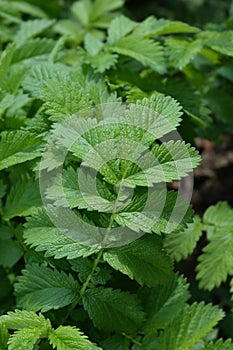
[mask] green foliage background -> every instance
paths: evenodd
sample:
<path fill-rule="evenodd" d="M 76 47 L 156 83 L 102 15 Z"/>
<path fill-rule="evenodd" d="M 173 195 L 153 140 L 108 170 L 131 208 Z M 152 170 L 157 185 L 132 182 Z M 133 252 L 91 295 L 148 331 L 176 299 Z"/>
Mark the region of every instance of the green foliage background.
<path fill-rule="evenodd" d="M 151 225 L 151 212 L 142 212 L 147 199 L 148 181 L 150 186 L 165 181 L 169 184 L 184 177 L 200 163 L 200 157 L 193 146 L 195 136 L 202 136 L 220 143 L 222 133 L 233 133 L 232 105 L 233 57 L 232 2 L 203 1 L 147 2 L 142 10 L 138 4 L 121 0 L 40 1 L 12 1 L 0 0 L 0 212 L 1 216 L 0 231 L 0 349 L 47 349 L 70 350 L 74 349 L 135 350 L 200 350 L 233 349 L 232 337 L 233 211 L 227 202 L 221 202 L 209 207 L 200 219 L 189 206 L 183 219 L 176 228 L 167 229 L 177 198 L 176 191 L 168 191 L 164 207 L 155 224 Z M 86 131 L 70 150 L 63 169 L 63 184 L 67 202 L 63 202 L 55 184 L 46 195 L 57 202 L 57 216 L 69 207 L 78 216 L 95 228 L 125 227 L 135 232 L 146 232 L 142 238 L 122 247 L 85 246 L 62 234 L 52 223 L 43 207 L 40 196 L 38 174 L 41 154 L 56 125 L 73 115 L 85 126 L 95 126 L 98 132 Z M 96 205 L 95 210 L 84 201 L 76 178 L 81 162 L 92 147 L 111 138 L 117 143 L 121 134 L 136 142 L 142 142 L 159 160 L 164 174 L 148 159 L 143 160 L 148 178 L 144 177 L 140 168 L 123 159 L 117 159 L 99 169 L 97 184 L 102 203 L 86 190 L 89 201 Z M 111 127 L 94 118 L 81 118 L 77 113 L 94 105 L 117 102 L 135 103 L 137 110 L 153 109 L 155 117 L 145 114 L 127 128 L 117 120 L 111 119 Z M 114 200 L 119 197 L 118 184 L 122 181 L 135 190 L 132 202 L 110 215 L 107 210 L 112 209 Z M 202 236 L 207 242 L 199 255 L 194 279 L 189 282 L 181 272 Z M 156 140 L 177 128 L 185 142 L 169 142 L 161 144 Z M 59 165 L 59 158 L 53 157 L 51 161 L 42 164 L 49 173 Z M 70 135 L 65 134 L 57 145 L 57 155 L 67 145 Z M 147 133 L 149 127 L 156 131 L 156 139 Z M 93 158 L 87 166 L 91 169 L 96 169 Z M 185 203 L 179 198 L 180 208 Z M 169 123 L 162 124 L 164 117 Z"/>

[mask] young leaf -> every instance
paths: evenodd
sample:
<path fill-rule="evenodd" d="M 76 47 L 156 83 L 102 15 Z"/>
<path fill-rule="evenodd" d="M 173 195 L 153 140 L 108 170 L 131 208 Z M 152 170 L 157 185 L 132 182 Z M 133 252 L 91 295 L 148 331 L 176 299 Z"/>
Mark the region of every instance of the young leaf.
<path fill-rule="evenodd" d="M 38 328 L 42 329 L 47 330 L 51 328 L 51 324 L 49 320 L 47 319 L 41 314 L 38 315 L 34 312 L 22 310 L 17 310 L 17 308 L 14 312 L 10 311 L 7 314 L 0 317 L 0 321 L 4 324 L 6 328 L 13 329 L 26 329 L 24 328 L 33 329 Z"/>
<path fill-rule="evenodd" d="M 154 287 L 159 283 L 164 282 L 172 274 L 172 265 L 168 257 L 162 249 L 162 242 L 160 238 L 153 236 L 145 235 L 145 236 L 128 245 L 118 248 L 108 250 L 104 254 L 104 260 L 108 262 L 114 269 L 118 270 L 127 275 L 132 279 L 136 279 L 138 283 L 142 285 L 145 284 L 150 287 Z"/>
<path fill-rule="evenodd" d="M 209 304 L 205 305 L 202 301 L 201 303 L 195 303 L 189 306 L 186 306 L 179 316 L 173 320 L 163 333 L 160 338 L 160 342 L 159 349 L 164 350 L 188 350 L 192 348 L 201 339 L 216 325 L 218 321 L 222 319 L 224 315 L 223 311 L 216 307 Z"/>
<path fill-rule="evenodd" d="M 22 271 L 23 275 L 18 277 L 18 281 L 15 285 L 15 292 L 18 299 L 18 305 L 28 310 L 36 311 L 40 310 L 44 312 L 53 309 L 57 309 L 70 304 L 79 296 L 79 285 L 73 278 L 71 275 L 67 275 L 63 272 L 56 271 L 44 266 L 34 265 L 29 266 L 29 264 L 26 269 Z"/>
<path fill-rule="evenodd" d="M 196 215 L 193 220 L 193 223 L 188 224 L 186 229 L 183 231 L 176 231 L 172 233 L 167 235 L 164 241 L 164 246 L 167 251 L 172 258 L 179 262 L 181 259 L 185 259 L 188 255 L 192 253 L 196 245 L 196 244 L 202 233 L 202 226 L 203 228 L 200 218 Z"/>
<path fill-rule="evenodd" d="M 121 331 L 129 332 L 133 332 L 138 329 L 142 322 L 144 318 L 144 314 L 141 310 L 138 300 L 136 296 L 127 292 L 122 292 L 119 290 L 115 290 L 108 288 L 98 287 L 100 288 L 96 288 L 90 289 L 85 293 L 83 297 L 83 301 L 84 307 L 87 311 L 94 324 L 97 328 L 109 331 L 123 332 Z"/>
<path fill-rule="evenodd" d="M 57 330 L 51 329 L 48 336 L 51 345 L 58 350 L 101 350 L 101 348 L 97 347 L 94 343 L 90 342 L 86 336 L 78 329 L 70 326 L 61 326 L 56 329 Z"/>
<path fill-rule="evenodd" d="M 9 350 L 17 350 L 21 349 L 28 350 L 33 350 L 35 345 L 40 338 L 42 334 L 41 335 L 41 330 L 38 328 L 24 328 L 13 333 L 15 334 L 11 335 L 8 342 L 9 346 Z"/>
<path fill-rule="evenodd" d="M 233 348 L 233 344 L 231 340 L 230 339 L 225 341 L 224 341 L 221 339 L 219 340 L 215 343 L 211 343 L 204 347 L 203 350 L 232 350 Z"/>
<path fill-rule="evenodd" d="M 17 131 L 2 132 L 1 136 L 0 147 L 0 170 L 7 168 L 13 165 L 25 162 L 25 161 L 35 159 L 33 158 L 39 157 L 41 152 L 39 148 L 40 140 L 36 138 L 36 136 L 26 131 L 17 130 Z"/>

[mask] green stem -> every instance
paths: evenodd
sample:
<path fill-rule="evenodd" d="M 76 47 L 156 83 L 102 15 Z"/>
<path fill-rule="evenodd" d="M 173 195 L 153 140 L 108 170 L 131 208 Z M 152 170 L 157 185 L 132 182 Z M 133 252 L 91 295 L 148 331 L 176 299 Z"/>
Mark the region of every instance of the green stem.
<path fill-rule="evenodd" d="M 132 342 L 137 345 L 142 346 L 142 343 L 138 341 L 129 335 L 124 332 L 120 333 L 126 338 L 128 339 Z"/>

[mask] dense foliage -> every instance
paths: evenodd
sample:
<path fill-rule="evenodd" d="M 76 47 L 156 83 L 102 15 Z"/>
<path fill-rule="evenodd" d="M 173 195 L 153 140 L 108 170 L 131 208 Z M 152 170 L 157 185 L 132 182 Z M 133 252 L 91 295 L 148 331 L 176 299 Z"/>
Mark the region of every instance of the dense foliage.
<path fill-rule="evenodd" d="M 198 259 L 196 278 L 200 288 L 210 291 L 228 280 L 233 293 L 233 283 L 229 277 L 233 272 L 233 211 L 225 201 L 208 208 L 202 218 L 198 217 L 182 196 L 172 188 L 172 183 L 185 178 L 200 163 L 200 156 L 193 146 L 195 136 L 204 136 L 210 139 L 220 140 L 221 133 L 233 131 L 231 84 L 233 80 L 233 35 L 231 18 L 220 24 L 211 25 L 204 30 L 183 22 L 150 16 L 141 22 L 136 22 L 123 14 L 124 0 L 80 0 L 64 7 L 58 2 L 30 1 L 26 2 L 0 0 L 0 135 L 0 272 L 1 278 L 0 301 L 0 349 L 23 350 L 47 349 L 70 350 L 74 349 L 133 350 L 233 350 L 232 340 L 222 340 L 218 332 L 218 322 L 224 318 L 222 307 L 194 299 L 195 295 L 190 296 L 189 283 L 174 267 L 175 263 L 187 258 L 193 251 L 200 237 L 206 235 L 207 243 Z M 167 135 L 178 131 L 184 140 L 168 140 Z M 96 147 L 105 162 L 98 165 Z M 122 244 L 118 244 L 113 232 L 119 232 Z M 96 181 L 96 192 L 90 191 L 90 185 Z M 78 234 L 87 240 L 80 241 L 71 235 Z M 139 239 L 125 239 L 121 232 Z M 63 193 L 61 185 L 57 168 L 61 170 Z M 79 175 L 82 179 L 82 189 L 77 179 Z M 176 208 L 181 214 L 173 216 Z M 43 188 L 46 179 L 50 186 Z M 108 153 L 117 155 L 108 159 Z M 122 110 L 123 102 L 129 103 Z"/>

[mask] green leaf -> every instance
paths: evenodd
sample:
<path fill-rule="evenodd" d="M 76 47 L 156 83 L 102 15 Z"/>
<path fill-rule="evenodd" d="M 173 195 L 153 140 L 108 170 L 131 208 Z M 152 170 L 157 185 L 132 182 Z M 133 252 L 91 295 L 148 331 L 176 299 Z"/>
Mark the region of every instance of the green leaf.
<path fill-rule="evenodd" d="M 54 256 L 57 260 L 58 259 L 65 257 L 69 259 L 74 259 L 78 257 L 86 257 L 99 251 L 100 248 L 95 246 L 89 247 L 90 246 L 85 246 L 69 238 L 65 235 L 57 228 L 53 225 L 49 218 L 43 210 L 39 210 L 38 213 L 34 214 L 33 217 L 27 219 L 28 222 L 25 225 L 24 237 L 27 244 L 35 248 L 36 251 L 45 251 L 45 256 L 50 257 Z"/>
<path fill-rule="evenodd" d="M 228 274 L 233 274 L 233 227 L 217 227 L 211 237 L 211 241 L 204 247 L 202 255 L 199 256 L 198 261 L 199 262 L 196 269 L 197 271 L 197 275 L 196 277 L 199 281 L 199 286 L 204 289 L 211 290 L 215 287 L 219 287 L 221 283 L 226 281 Z"/>
<path fill-rule="evenodd" d="M 113 1 L 105 0 L 95 0 L 93 4 L 93 8 L 92 10 L 91 17 L 92 21 L 96 20 L 99 17 L 111 11 L 113 11 L 123 6 L 124 4 L 124 0 L 111 0 Z"/>
<path fill-rule="evenodd" d="M 115 290 L 108 288 L 99 287 L 87 290 L 83 297 L 83 304 L 85 309 L 88 313 L 94 324 L 96 328 L 102 329 L 106 331 L 113 331 L 120 332 L 124 331 L 129 332 L 133 332 L 139 328 L 144 318 L 144 314 L 141 310 L 138 300 L 136 296 L 127 292 L 122 292 L 119 290 Z"/>
<path fill-rule="evenodd" d="M 152 149 L 150 153 L 145 154 L 143 158 L 139 159 L 137 162 L 138 166 L 143 170 L 136 171 L 126 178 L 126 182 L 132 185 L 145 186 L 150 186 L 154 183 L 167 182 L 171 182 L 175 180 L 179 180 L 183 177 L 188 175 L 189 172 L 199 164 L 201 158 L 195 148 L 190 146 L 189 144 L 185 145 L 185 143 L 180 141 L 175 142 L 171 140 L 171 141 L 164 143 L 160 145 L 156 144 Z"/>
<path fill-rule="evenodd" d="M 84 39 L 84 44 L 85 48 L 87 51 L 91 56 L 95 56 L 98 55 L 104 44 L 100 41 L 93 35 L 89 33 L 87 33 Z"/>
<path fill-rule="evenodd" d="M 6 328 L 13 329 L 26 329 L 24 328 L 31 329 L 39 328 L 42 329 L 47 330 L 51 328 L 51 324 L 49 320 L 50 319 L 45 319 L 45 317 L 41 314 L 38 315 L 34 312 L 22 310 L 17 310 L 17 308 L 14 312 L 10 311 L 7 314 L 0 317 L 0 321 L 4 324 Z"/>
<path fill-rule="evenodd" d="M 195 303 L 191 305 L 186 307 L 180 314 L 179 316 L 172 321 L 161 336 L 160 341 L 159 350 L 188 350 L 198 343 L 204 336 L 210 332 L 212 328 L 216 325 L 218 321 L 222 319 L 224 315 L 223 311 L 216 307 L 209 304 L 205 305 L 202 301 L 201 303 Z"/>
<path fill-rule="evenodd" d="M 117 17 L 111 22 L 111 23 L 108 29 L 108 42 L 111 46 L 123 37 L 130 33 L 135 27 L 136 26 L 136 22 L 133 21 L 126 17 L 122 15 Z"/>
<path fill-rule="evenodd" d="M 117 334 L 110 337 L 101 342 L 101 347 L 102 345 L 103 350 L 128 350 L 129 348 L 130 342 L 127 338 Z"/>
<path fill-rule="evenodd" d="M 23 307 L 28 310 L 35 311 L 41 310 L 43 312 L 53 309 L 61 308 L 72 303 L 79 295 L 79 285 L 73 278 L 71 275 L 67 275 L 63 272 L 56 271 L 44 266 L 40 266 L 33 264 L 32 266 L 28 265 L 26 269 L 22 271 L 23 275 L 18 277 L 18 281 L 15 285 L 15 291 L 18 301 L 18 306 Z"/>
<path fill-rule="evenodd" d="M 40 150 L 38 146 L 40 142 L 40 140 L 36 138 L 36 136 L 26 131 L 17 130 L 17 131 L 1 132 L 0 151 L 0 170 L 4 169 L 16 164 L 22 163 L 28 160 L 31 160 L 40 156 Z"/>
<path fill-rule="evenodd" d="M 172 232 L 173 233 L 167 235 L 164 242 L 164 246 L 167 251 L 171 257 L 175 259 L 178 262 L 183 259 L 187 259 L 188 255 L 192 253 L 202 233 L 202 226 L 200 218 L 196 215 L 193 220 L 193 223 L 188 224 L 186 229 L 183 231 L 178 231 Z"/>
<path fill-rule="evenodd" d="M 193 213 L 191 208 L 185 199 L 176 192 L 172 191 L 166 192 L 163 186 L 160 186 L 149 193 L 149 197 L 142 195 L 140 199 L 136 197 L 120 212 L 115 215 L 115 221 L 122 226 L 126 226 L 137 232 L 144 232 L 161 234 L 161 232 L 167 233 L 171 233 L 173 230 L 182 229 L 186 226 L 186 223 L 190 222 Z"/>
<path fill-rule="evenodd" d="M 18 242 L 18 241 L 11 239 L 1 239 L 0 237 L 0 265 L 11 268 L 12 267 L 20 260 L 23 255 L 23 250 Z"/>
<path fill-rule="evenodd" d="M 51 345 L 58 350 L 96 350 L 101 349 L 91 342 L 88 339 L 79 329 L 69 326 L 61 326 L 56 329 L 57 330 L 51 329 L 48 336 Z"/>
<path fill-rule="evenodd" d="M 142 285 L 145 284 L 150 287 L 154 287 L 159 283 L 166 281 L 171 275 L 172 271 L 172 264 L 168 257 L 162 249 L 162 240 L 157 237 L 147 235 L 125 246 L 109 250 L 104 253 L 104 260 L 108 262 L 114 269 L 118 270 L 127 275 L 132 279 L 136 279 L 137 282 Z"/>
<path fill-rule="evenodd" d="M 31 329 L 27 328 L 25 328 L 18 331 L 17 331 L 10 337 L 8 342 L 9 346 L 9 350 L 17 350 L 21 349 L 28 350 L 33 350 L 35 345 L 40 338 L 41 336 L 41 330 L 38 328 Z"/>
<path fill-rule="evenodd" d="M 166 45 L 168 50 L 168 54 L 171 62 L 172 62 L 175 67 L 181 70 L 201 51 L 203 43 L 199 39 L 192 41 L 182 38 L 168 38 L 166 41 Z"/>
<path fill-rule="evenodd" d="M 154 40 L 144 38 L 141 36 L 134 35 L 130 35 L 120 39 L 111 46 L 109 46 L 109 50 L 122 55 L 130 57 L 138 61 L 144 65 L 144 66 L 152 68 L 155 71 L 162 74 L 165 73 L 166 67 L 165 63 L 165 59 L 162 46 L 157 42 L 152 41 Z"/>
<path fill-rule="evenodd" d="M 35 181 L 31 178 L 27 179 L 28 178 L 23 178 L 16 182 L 16 183 L 11 189 L 7 197 L 3 215 L 3 220 L 8 220 L 16 216 L 25 216 L 33 214 L 37 208 L 41 207 L 42 203 L 40 194 L 39 189 L 39 185 L 37 181 Z"/>
<path fill-rule="evenodd" d="M 174 129 L 180 124 L 182 112 L 181 109 L 182 109 L 181 104 L 171 97 L 158 93 L 157 94 L 153 94 L 148 98 L 144 98 L 141 100 L 137 100 L 135 104 L 130 104 L 130 111 L 133 113 L 129 113 L 128 120 L 135 125 L 148 131 L 153 134 L 155 138 L 159 138 L 167 134 Z"/>
<path fill-rule="evenodd" d="M 0 120 L 1 118 L 8 108 L 14 103 L 15 98 L 16 97 L 10 94 L 6 94 L 2 100 L 1 99 L 0 106 Z"/>
<path fill-rule="evenodd" d="M 82 59 L 83 63 L 87 63 L 91 65 L 95 72 L 103 73 L 106 69 L 107 70 L 116 64 L 118 56 L 115 54 L 114 54 L 107 52 L 101 52 L 97 54 L 99 55 L 94 56 L 90 54 L 88 54 L 81 49 L 79 49 L 80 56 Z M 92 46 L 93 52 L 94 50 Z M 91 51 L 90 48 L 89 51 Z"/>
<path fill-rule="evenodd" d="M 213 205 L 209 207 L 208 208 L 205 212 L 203 218 L 203 223 L 206 225 L 214 225 L 220 227 L 230 227 L 232 226 L 233 216 L 233 211 L 231 207 L 229 206 L 227 202 L 219 202 L 215 205 Z"/>
<path fill-rule="evenodd" d="M 228 93 L 224 91 L 217 89 L 210 89 L 206 95 L 205 98 L 205 102 L 206 100 L 207 104 L 211 110 L 215 115 L 216 118 L 223 123 L 232 123 L 232 115 L 231 111 L 233 107 L 232 96 Z"/>
<path fill-rule="evenodd" d="M 143 35 L 146 37 L 151 37 L 170 34 L 181 33 L 195 33 L 199 31 L 199 29 L 195 27 L 191 26 L 186 23 L 178 21 L 173 21 L 166 19 L 163 18 L 157 19 L 152 16 L 151 16 L 147 18 L 136 27 L 135 32 L 137 34 Z"/>
<path fill-rule="evenodd" d="M 34 39 L 28 40 L 27 41 L 20 44 L 15 50 L 12 59 L 12 63 L 16 64 L 17 63 L 25 63 L 24 70 L 29 68 L 28 65 L 31 64 L 31 65 L 36 64 L 42 63 L 43 61 L 47 62 L 48 60 L 49 55 L 53 49 L 55 45 L 55 41 L 51 39 L 43 38 L 38 38 Z M 17 69 L 19 69 L 18 67 L 17 65 Z M 26 77 L 27 79 L 27 74 Z"/>
<path fill-rule="evenodd" d="M 2 350 L 6 350 L 8 349 L 7 345 L 9 337 L 9 334 L 6 327 L 0 322 L 0 349 Z"/>
<path fill-rule="evenodd" d="M 233 39 L 233 33 L 232 29 L 231 30 L 219 32 L 215 31 L 204 31 L 199 34 L 199 38 L 203 41 L 204 44 L 214 50 L 221 53 L 222 54 L 230 56 L 233 56 L 233 48 L 231 44 Z"/>
<path fill-rule="evenodd" d="M 14 41 L 18 44 L 23 42 L 38 35 L 53 25 L 55 21 L 54 20 L 44 19 L 36 19 L 34 20 L 28 20 L 21 23 L 20 28 L 14 37 Z"/>
<path fill-rule="evenodd" d="M 173 275 L 175 276 L 169 278 L 165 283 L 159 285 L 155 288 L 147 289 L 149 288 L 143 288 L 139 291 L 143 306 L 147 313 L 147 319 L 143 327 L 143 331 L 147 333 L 152 333 L 160 329 L 166 329 L 169 323 L 185 308 L 186 302 L 189 298 L 188 285 L 186 281 L 183 277 L 178 277 L 178 275 Z"/>
<path fill-rule="evenodd" d="M 41 99 L 45 102 L 44 107 L 47 114 L 51 115 L 52 120 L 56 120 L 60 118 L 65 118 L 65 116 L 74 114 L 81 110 L 85 109 L 91 106 L 91 104 L 83 89 L 80 89 L 80 84 L 70 78 L 65 79 L 59 80 L 54 79 L 48 82 L 44 87 L 41 92 Z"/>
<path fill-rule="evenodd" d="M 231 340 L 230 339 L 225 341 L 224 341 L 221 339 L 219 340 L 215 343 L 211 343 L 204 347 L 203 350 L 232 350 L 233 348 L 233 344 Z"/>

